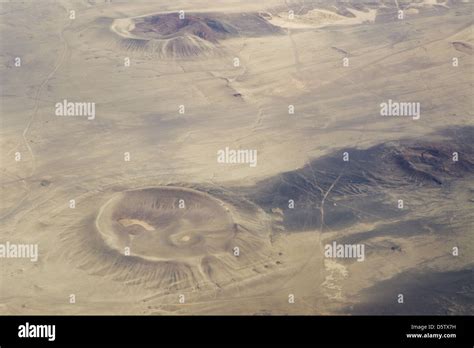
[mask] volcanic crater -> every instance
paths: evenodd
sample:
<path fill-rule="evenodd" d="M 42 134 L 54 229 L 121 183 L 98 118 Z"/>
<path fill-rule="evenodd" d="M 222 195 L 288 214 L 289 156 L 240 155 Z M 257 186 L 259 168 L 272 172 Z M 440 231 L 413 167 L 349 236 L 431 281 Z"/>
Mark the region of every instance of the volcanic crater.
<path fill-rule="evenodd" d="M 128 49 L 145 49 L 161 56 L 176 58 L 191 57 L 206 54 L 215 54 L 221 51 L 220 43 L 224 40 L 241 37 L 259 37 L 269 35 L 283 34 L 282 29 L 269 23 L 265 17 L 258 13 L 233 13 L 229 14 L 217 13 L 201 13 L 195 12 L 182 15 L 178 13 L 162 13 L 130 18 L 116 19 L 110 29 L 123 38 L 122 44 Z"/>
<path fill-rule="evenodd" d="M 231 212 L 224 203 L 205 193 L 190 189 L 174 187 L 156 187 L 122 192 L 114 196 L 103 208 L 97 219 L 97 226 L 105 242 L 112 248 L 121 251 L 128 247 L 133 255 L 154 260 L 173 260 L 192 257 L 201 257 L 209 253 L 217 253 L 232 249 L 232 241 L 235 235 L 234 221 Z"/>

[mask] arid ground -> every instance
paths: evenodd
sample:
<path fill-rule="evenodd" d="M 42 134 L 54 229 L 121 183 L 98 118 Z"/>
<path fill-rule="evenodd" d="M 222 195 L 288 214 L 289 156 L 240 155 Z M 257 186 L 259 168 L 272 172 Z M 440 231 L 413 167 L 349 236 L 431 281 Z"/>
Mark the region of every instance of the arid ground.
<path fill-rule="evenodd" d="M 15 1 L 0 1 L 1 166 L 0 241 L 0 314 L 246 314 L 250 315 L 409 314 L 474 314 L 474 111 L 473 1 L 456 0 L 304 0 L 229 0 Z M 37 260 L 12 254 L 11 245 L 37 245 Z"/>

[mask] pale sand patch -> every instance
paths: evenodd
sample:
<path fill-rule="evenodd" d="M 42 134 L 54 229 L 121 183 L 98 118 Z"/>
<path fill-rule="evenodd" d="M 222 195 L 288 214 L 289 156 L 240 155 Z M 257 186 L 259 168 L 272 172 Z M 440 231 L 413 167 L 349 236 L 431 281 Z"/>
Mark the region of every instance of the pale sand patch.
<path fill-rule="evenodd" d="M 442 6 L 446 8 L 449 8 L 446 1 L 441 3 L 438 3 L 437 0 L 423 0 L 423 2 L 419 3 L 413 3 L 409 6 L 416 7 L 431 7 L 435 5 Z"/>
<path fill-rule="evenodd" d="M 131 33 L 135 28 L 135 24 L 133 20 L 133 18 L 122 18 L 120 19 L 115 19 L 112 24 L 110 28 L 111 30 L 120 36 L 124 38 L 133 39 L 141 39 L 141 38 Z"/>
<path fill-rule="evenodd" d="M 406 10 L 406 13 L 411 15 L 414 14 L 418 14 L 419 12 L 419 10 L 415 8 L 410 8 Z"/>
<path fill-rule="evenodd" d="M 117 221 L 122 225 L 122 226 L 127 227 L 134 225 L 138 225 L 144 228 L 145 230 L 150 231 L 154 231 L 155 229 L 154 227 L 147 223 L 147 222 L 136 219 L 121 219 Z"/>
<path fill-rule="evenodd" d="M 324 265 L 326 272 L 326 276 L 322 286 L 324 288 L 324 292 L 327 297 L 333 300 L 343 300 L 343 289 L 341 285 L 341 281 L 348 276 L 347 268 L 343 265 L 333 260 L 325 259 L 324 261 Z"/>
<path fill-rule="evenodd" d="M 324 26 L 337 24 L 338 25 L 353 25 L 368 22 L 372 22 L 375 20 L 377 13 L 377 9 L 371 9 L 367 12 L 354 10 L 355 9 L 348 9 L 356 16 L 353 18 L 349 18 L 327 10 L 317 9 L 309 11 L 306 15 L 295 15 L 293 19 L 290 19 L 288 12 L 281 12 L 269 19 L 268 21 L 274 25 L 290 29 L 319 28 Z"/>

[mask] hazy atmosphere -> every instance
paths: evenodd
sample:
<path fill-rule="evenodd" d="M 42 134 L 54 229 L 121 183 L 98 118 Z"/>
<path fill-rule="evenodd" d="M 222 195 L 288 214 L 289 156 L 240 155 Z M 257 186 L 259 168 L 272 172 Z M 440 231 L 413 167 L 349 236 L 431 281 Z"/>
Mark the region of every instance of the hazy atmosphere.
<path fill-rule="evenodd" d="M 0 79 L 1 83 L 0 126 L 0 314 L 111 314 L 165 315 L 213 314 L 247 315 L 474 314 L 474 237 L 473 1 L 455 0 L 318 0 L 243 0 L 1 1 L 0 6 Z"/>

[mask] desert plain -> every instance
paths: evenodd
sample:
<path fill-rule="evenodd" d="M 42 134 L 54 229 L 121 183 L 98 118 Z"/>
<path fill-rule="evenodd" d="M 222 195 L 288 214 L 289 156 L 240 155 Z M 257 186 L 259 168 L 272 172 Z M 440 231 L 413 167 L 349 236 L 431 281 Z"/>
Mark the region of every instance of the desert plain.
<path fill-rule="evenodd" d="M 458 0 L 350 0 L 262 0 L 50 1 L 0 1 L 1 158 L 0 243 L 4 246 L 0 264 L 0 314 L 268 315 L 437 314 L 457 315 L 474 313 L 474 237 L 473 2 Z M 37 260 L 6 254 L 11 244 L 37 246 Z M 391 106 L 406 106 L 402 113 Z M 390 104 L 389 115 L 380 110 Z M 348 248 L 332 253 L 339 245 Z"/>

